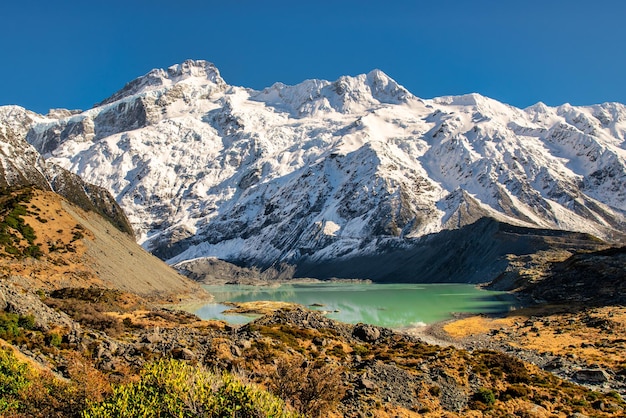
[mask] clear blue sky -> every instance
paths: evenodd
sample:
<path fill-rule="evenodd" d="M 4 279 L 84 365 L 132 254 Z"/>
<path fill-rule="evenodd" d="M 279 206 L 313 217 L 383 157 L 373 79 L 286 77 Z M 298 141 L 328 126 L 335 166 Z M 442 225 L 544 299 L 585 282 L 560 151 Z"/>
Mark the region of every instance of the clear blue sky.
<path fill-rule="evenodd" d="M 0 7 L 0 104 L 17 104 L 44 114 L 51 107 L 87 108 L 111 95 L 129 81 L 155 68 L 164 68 L 189 58 L 207 60 L 216 64 L 227 83 L 261 90 L 277 81 L 292 85 L 309 78 L 334 80 L 343 75 L 355 75 L 379 68 L 420 98 L 476 92 L 522 108 L 540 101 L 550 105 L 599 103 L 609 101 L 626 102 L 626 0 L 566 1 L 507 0 L 341 1 L 205 0 L 146 0 L 68 1 L 6 0 Z"/>

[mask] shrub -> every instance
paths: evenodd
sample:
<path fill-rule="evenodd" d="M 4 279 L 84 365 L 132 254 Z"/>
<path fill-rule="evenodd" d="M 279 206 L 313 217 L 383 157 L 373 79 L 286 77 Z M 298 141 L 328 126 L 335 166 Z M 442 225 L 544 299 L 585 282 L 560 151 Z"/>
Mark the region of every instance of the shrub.
<path fill-rule="evenodd" d="M 115 311 L 122 312 L 126 310 L 124 304 L 125 297 L 122 292 L 113 290 L 96 288 L 63 288 L 51 292 L 49 297 L 44 300 L 44 303 L 51 307 L 62 311 L 66 313 L 76 321 L 85 326 L 99 330 L 113 336 L 120 335 L 124 330 L 124 325 L 122 321 L 108 314 L 108 312 Z"/>
<path fill-rule="evenodd" d="M 527 383 L 531 381 L 530 376 L 523 362 L 511 356 L 505 354 L 492 351 L 478 351 L 479 356 L 478 359 L 483 363 L 478 365 L 477 369 L 481 369 L 488 370 L 491 375 L 496 377 L 500 377 L 504 374 L 505 380 L 510 383 Z"/>
<path fill-rule="evenodd" d="M 607 397 L 610 397 L 618 401 L 622 401 L 622 398 L 618 392 L 614 390 L 610 390 L 607 394 L 606 393 Z"/>
<path fill-rule="evenodd" d="M 18 320 L 19 316 L 15 314 L 3 312 L 0 312 L 0 338 L 7 340 L 11 340 L 16 337 L 20 335 L 21 331 L 18 325 Z"/>
<path fill-rule="evenodd" d="M 62 417 L 67 418 L 76 417 L 85 406 L 86 399 L 80 395 L 81 388 L 73 382 L 68 382 L 57 379 L 50 372 L 38 372 L 25 363 L 18 360 L 12 350 L 4 348 L 0 350 L 0 416 L 9 416 L 39 418 Z"/>
<path fill-rule="evenodd" d="M 481 388 L 475 393 L 474 398 L 475 400 L 480 402 L 488 406 L 492 405 L 494 404 L 496 399 L 495 395 L 492 390 L 485 388 Z"/>
<path fill-rule="evenodd" d="M 42 254 L 44 254 L 39 245 L 31 245 L 27 247 L 26 247 L 23 252 L 24 256 L 30 257 L 38 259 L 44 255 Z"/>
<path fill-rule="evenodd" d="M 507 395 L 511 397 L 512 398 L 524 398 L 528 397 L 531 392 L 528 388 L 522 385 L 516 384 L 508 387 L 506 391 L 505 390 L 505 395 Z"/>
<path fill-rule="evenodd" d="M 0 338 L 10 341 L 21 335 L 23 329 L 32 330 L 35 326 L 35 321 L 34 316 L 30 315 L 24 316 L 12 313 L 0 312 Z"/>
<path fill-rule="evenodd" d="M 353 345 L 354 354 L 361 356 L 363 356 L 367 355 L 369 351 L 365 346 L 358 344 L 354 346 Z"/>
<path fill-rule="evenodd" d="M 176 360 L 162 360 L 147 365 L 143 370 L 139 381 L 118 386 L 114 388 L 112 396 L 105 401 L 93 404 L 82 413 L 84 418 L 99 417 L 97 418 L 136 416 L 147 417 L 248 417 L 252 418 L 281 417 L 285 418 L 299 416 L 286 410 L 283 402 L 264 391 L 242 383 L 229 374 L 219 376 L 209 372 L 206 369 Z"/>
<path fill-rule="evenodd" d="M 28 372 L 28 367 L 26 363 L 18 362 L 12 350 L 3 347 L 0 351 L 0 413 L 2 416 L 11 411 L 16 411 L 19 407 L 19 397 L 21 392 L 29 385 Z"/>
<path fill-rule="evenodd" d="M 270 384 L 272 392 L 291 403 L 298 412 L 317 417 L 324 416 L 336 406 L 344 396 L 346 390 L 341 379 L 341 371 L 338 367 L 326 364 L 320 366 L 313 363 L 304 363 L 296 359 L 290 360 L 281 359 L 277 364 L 276 372 Z"/>
<path fill-rule="evenodd" d="M 35 320 L 34 316 L 29 314 L 24 316 L 20 315 L 18 317 L 18 326 L 24 329 L 31 330 L 35 328 Z"/>
<path fill-rule="evenodd" d="M 47 335 L 46 340 L 47 344 L 50 346 L 55 347 L 59 347 L 61 344 L 62 340 L 61 336 L 57 333 L 51 333 Z"/>

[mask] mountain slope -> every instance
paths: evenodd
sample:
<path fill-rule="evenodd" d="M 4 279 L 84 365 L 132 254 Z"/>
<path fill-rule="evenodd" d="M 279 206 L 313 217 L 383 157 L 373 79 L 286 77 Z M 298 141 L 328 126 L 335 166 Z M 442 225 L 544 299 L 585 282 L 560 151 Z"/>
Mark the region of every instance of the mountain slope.
<path fill-rule="evenodd" d="M 3 283 L 13 283 L 27 290 L 51 290 L 63 287 L 85 287 L 93 285 L 121 290 L 152 298 L 177 300 L 180 295 L 205 294 L 199 287 L 144 250 L 136 243 L 128 221 L 120 207 L 105 189 L 86 183 L 75 174 L 47 161 L 24 139 L 32 122 L 43 118 L 18 107 L 0 108 L 0 234 L 0 275 L 4 276 Z"/>
<path fill-rule="evenodd" d="M 565 105 L 553 109 L 542 104 L 520 110 L 476 94 L 420 100 L 379 70 L 355 77 L 341 77 L 338 81 L 308 80 L 296 86 L 274 85 L 260 92 L 228 85 L 213 65 L 204 61 L 188 61 L 165 70 L 155 70 L 132 82 L 94 108 L 80 113 L 33 118 L 26 140 L 55 163 L 110 191 L 126 212 L 142 246 L 171 263 L 207 256 L 263 268 L 280 263 L 301 265 L 378 254 L 390 247 L 411 248 L 419 237 L 449 229 L 458 229 L 486 217 L 518 226 L 575 231 L 592 234 L 610 242 L 623 242 L 626 230 L 626 107 L 617 103 L 580 107 Z"/>
<path fill-rule="evenodd" d="M 105 217 L 120 230 L 132 236 L 133 230 L 122 210 L 108 191 L 101 187 L 86 183 L 77 175 L 68 171 L 53 163 L 47 162 L 25 139 L 30 126 L 42 117 L 17 106 L 0 107 L 0 188 L 13 188 L 27 186 L 34 186 L 42 190 L 54 191 L 85 210 L 94 211 Z"/>
<path fill-rule="evenodd" d="M 1 242 L 0 249 L 0 275 L 5 283 L 11 283 L 29 291 L 40 290 L 49 291 L 66 287 L 83 288 L 93 286 L 120 290 L 160 301 L 177 301 L 181 298 L 208 296 L 195 283 L 181 275 L 160 260 L 145 251 L 128 235 L 118 230 L 108 221 L 92 210 L 87 212 L 55 193 L 34 188 L 18 188 L 11 191 L 4 191 L 1 196 L 3 209 L 17 207 L 22 209 L 7 214 L 4 210 L 0 217 Z M 12 219 L 20 218 L 18 227 Z M 10 235 L 13 239 L 9 241 L 3 238 Z M 11 198 L 11 206 L 6 205 Z"/>

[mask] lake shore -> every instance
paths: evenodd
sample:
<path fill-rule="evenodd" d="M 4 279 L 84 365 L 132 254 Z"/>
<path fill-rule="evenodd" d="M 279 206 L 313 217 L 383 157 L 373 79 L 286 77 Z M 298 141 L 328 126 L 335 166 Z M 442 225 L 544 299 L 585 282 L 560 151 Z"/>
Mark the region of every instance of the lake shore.
<path fill-rule="evenodd" d="M 288 302 L 327 313 L 329 318 L 347 323 L 363 323 L 395 329 L 408 328 L 423 324 L 431 324 L 451 317 L 450 312 L 469 312 L 478 313 L 507 311 L 515 302 L 506 293 L 485 291 L 469 284 L 416 284 L 404 283 L 388 284 L 336 281 L 338 282 L 288 283 L 273 287 L 240 285 L 205 286 L 206 290 L 215 296 L 214 304 L 187 306 L 182 307 L 204 319 L 221 319 L 229 322 L 233 311 L 226 312 L 228 302 L 236 303 L 266 301 Z"/>

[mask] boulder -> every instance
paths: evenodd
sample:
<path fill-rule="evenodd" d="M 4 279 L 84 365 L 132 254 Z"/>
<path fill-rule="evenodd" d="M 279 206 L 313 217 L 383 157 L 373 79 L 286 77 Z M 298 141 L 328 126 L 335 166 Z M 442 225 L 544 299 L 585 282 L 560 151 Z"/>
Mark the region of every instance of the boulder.
<path fill-rule="evenodd" d="M 604 383 L 609 381 L 610 377 L 608 373 L 604 370 L 600 368 L 596 369 L 582 369 L 577 371 L 574 376 L 576 380 L 592 383 Z"/>
<path fill-rule="evenodd" d="M 354 327 L 353 332 L 353 336 L 363 341 L 368 342 L 374 342 L 379 339 L 381 334 L 379 329 L 373 326 L 365 324 L 359 324 Z"/>

